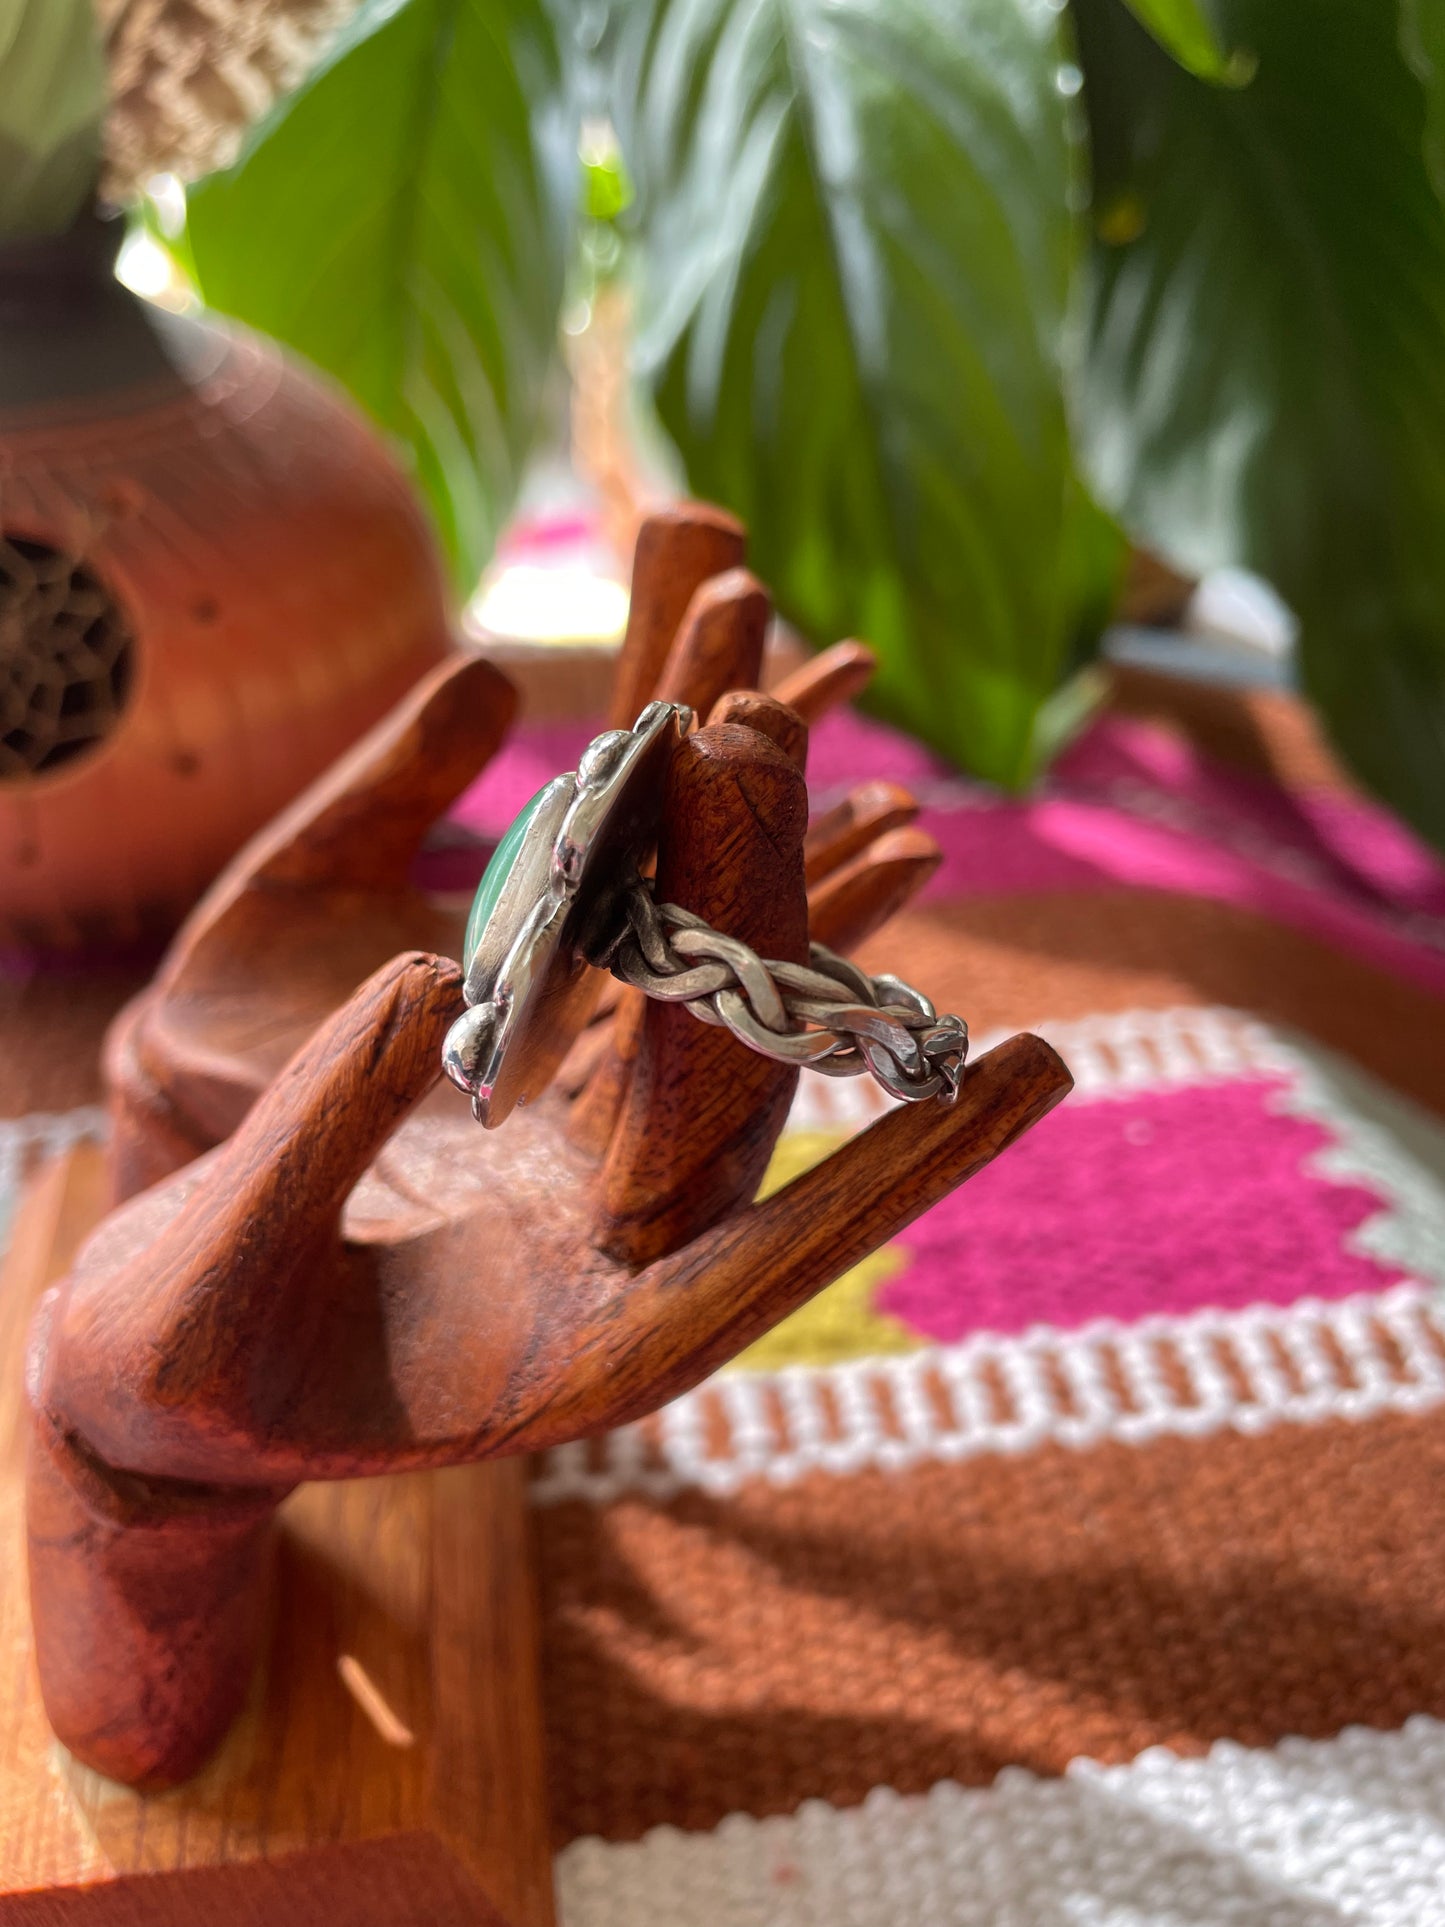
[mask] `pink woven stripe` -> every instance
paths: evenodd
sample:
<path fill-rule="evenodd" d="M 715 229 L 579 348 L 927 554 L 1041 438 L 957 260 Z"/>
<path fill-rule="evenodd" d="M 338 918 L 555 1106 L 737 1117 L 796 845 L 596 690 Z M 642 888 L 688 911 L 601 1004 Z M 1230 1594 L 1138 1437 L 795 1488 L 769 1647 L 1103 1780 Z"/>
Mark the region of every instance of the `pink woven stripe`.
<path fill-rule="evenodd" d="M 1385 972 L 1445 996 L 1445 955 L 1383 924 L 1378 913 L 1310 885 L 1296 883 L 1228 848 L 1163 824 L 1139 821 L 1111 806 L 1084 801 L 1048 799 L 951 813 L 928 811 L 922 821 L 944 849 L 945 862 L 928 890 L 932 898 L 1097 889 L 1123 886 L 1200 897 L 1248 911 L 1302 931 Z"/>
<path fill-rule="evenodd" d="M 1035 1325 L 1069 1329 L 1103 1316 L 1130 1323 L 1153 1313 L 1175 1314 L 1381 1291 L 1403 1274 L 1349 1248 L 1350 1234 L 1388 1202 L 1358 1182 L 1334 1182 L 1309 1170 L 1311 1159 L 1333 1142 L 1321 1123 L 1271 1107 L 1284 1084 L 1262 1079 L 1065 1105 L 1009 1153 L 921 1219 L 899 1241 L 912 1258 L 907 1270 L 881 1287 L 875 1305 L 930 1340 L 951 1344 L 978 1330 L 1015 1334 Z"/>
<path fill-rule="evenodd" d="M 1074 795 L 1124 803 L 1163 794 L 1196 818 L 1199 830 L 1255 843 L 1262 853 L 1287 855 L 1321 884 L 1373 908 L 1445 920 L 1445 864 L 1400 822 L 1366 799 L 1324 791 L 1290 790 L 1215 764 L 1185 737 L 1133 719 L 1105 716 L 1074 744 L 1056 767 L 1053 780 Z"/>

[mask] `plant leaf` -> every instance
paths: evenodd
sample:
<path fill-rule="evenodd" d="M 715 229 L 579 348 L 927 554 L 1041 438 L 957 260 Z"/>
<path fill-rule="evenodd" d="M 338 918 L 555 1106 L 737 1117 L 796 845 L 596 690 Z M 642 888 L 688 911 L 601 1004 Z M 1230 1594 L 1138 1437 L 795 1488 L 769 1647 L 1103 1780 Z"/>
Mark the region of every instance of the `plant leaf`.
<path fill-rule="evenodd" d="M 1397 46 L 1394 13 L 1370 0 L 1337 0 L 1321 9 L 1299 0 L 1227 0 L 1221 11 L 1229 37 L 1258 50 L 1258 75 L 1242 93 L 1206 87 L 1174 67 L 1114 0 L 1078 0 L 1076 15 L 1094 145 L 1098 234 L 1090 270 L 1090 352 L 1080 411 L 1089 470 L 1103 499 L 1147 542 L 1196 571 L 1227 562 L 1255 567 L 1274 583 L 1300 617 L 1303 679 L 1355 771 L 1438 844 L 1445 841 L 1445 226 L 1423 159 L 1425 101 Z"/>
<path fill-rule="evenodd" d="M 1181 65 L 1200 78 L 1232 85 L 1244 84 L 1253 74 L 1254 59 L 1246 50 L 1228 54 L 1222 47 L 1213 21 L 1201 0 L 1125 0 L 1133 15 L 1158 43 Z"/>
<path fill-rule="evenodd" d="M 575 129 L 552 16 L 543 0 L 367 0 L 303 85 L 258 126 L 235 166 L 190 190 L 188 238 L 206 301 L 287 342 L 335 377 L 408 450 L 464 592 L 473 586 L 512 499 L 538 425 L 544 382 L 554 360 L 557 316 L 576 215 L 579 180 Z"/>
<path fill-rule="evenodd" d="M 94 192 L 99 166 L 102 124 L 107 101 L 107 77 L 92 0 L 0 0 L 0 235 L 61 233 L 69 227 Z"/>
<path fill-rule="evenodd" d="M 1047 6 L 1008 0 L 630 0 L 616 21 L 614 115 L 635 188 L 648 280 L 638 347 L 694 491 L 727 504 L 748 523 L 751 556 L 785 613 L 815 640 L 865 635 L 881 655 L 876 697 L 885 710 L 976 771 L 1011 786 L 1027 781 L 1039 761 L 1038 710 L 1072 667 L 1078 616 L 1097 574 L 1098 542 L 1070 526 L 1077 498 L 1062 396 L 1065 309 L 1077 234 L 1068 207 L 1075 160 L 1069 104 L 1059 89 L 1059 21 Z"/>
<path fill-rule="evenodd" d="M 1426 152 L 1427 162 L 1437 193 L 1445 198 L 1445 0 L 1401 0 L 1401 47 L 1409 64 L 1427 90 Z"/>

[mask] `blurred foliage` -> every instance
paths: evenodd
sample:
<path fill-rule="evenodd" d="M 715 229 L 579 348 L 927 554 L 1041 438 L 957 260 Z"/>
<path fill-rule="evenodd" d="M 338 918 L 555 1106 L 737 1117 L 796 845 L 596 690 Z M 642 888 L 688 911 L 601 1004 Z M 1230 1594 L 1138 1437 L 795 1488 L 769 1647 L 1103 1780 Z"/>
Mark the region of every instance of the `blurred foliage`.
<path fill-rule="evenodd" d="M 1087 470 L 1131 530 L 1196 573 L 1225 562 L 1251 565 L 1275 584 L 1300 617 L 1303 680 L 1355 770 L 1438 843 L 1445 840 L 1445 214 L 1425 169 L 1425 98 L 1399 53 L 1396 19 L 1378 0 L 1336 0 L 1312 13 L 1306 34 L 1297 7 L 1278 0 L 1219 0 L 1223 31 L 1258 54 L 1256 79 L 1240 93 L 1205 86 L 1170 62 L 1113 0 L 1077 0 L 1075 8 L 1092 135 L 1098 237 L 1084 278 L 1089 337 L 1078 419 Z"/>
<path fill-rule="evenodd" d="M 1436 193 L 1445 194 L 1445 0 L 1402 0 L 1401 43 L 1406 59 L 1425 87 L 1427 98 L 1426 155 Z"/>
<path fill-rule="evenodd" d="M 817 640 L 866 634 L 884 659 L 878 694 L 889 712 L 972 769 L 1013 787 L 1029 781 L 1088 704 L 1088 661 L 1117 581 L 1123 529 L 1188 567 L 1245 563 L 1271 577 L 1302 617 L 1304 676 L 1342 751 L 1365 780 L 1445 846 L 1445 419 L 1445 231 L 1432 166 L 1445 177 L 1445 0 L 1115 0 L 592 0 L 370 0 L 313 77 L 257 130 L 238 165 L 194 194 L 190 243 L 206 298 L 287 339 L 337 375 L 409 449 L 467 584 L 510 503 L 536 418 L 569 257 L 599 223 L 626 236 L 637 291 L 640 360 L 693 487 L 748 518 L 755 561 L 787 613 Z M 581 141 L 584 108 L 616 129 L 621 156 Z"/>
<path fill-rule="evenodd" d="M 1128 0 L 1136 19 L 1183 68 L 1201 78 L 1232 85 L 1244 85 L 1253 75 L 1256 63 L 1254 53 L 1247 47 L 1229 47 L 1228 40 L 1222 40 L 1216 17 L 1196 0 Z"/>
<path fill-rule="evenodd" d="M 554 21 L 543 0 L 366 0 L 304 84 L 255 128 L 234 167 L 193 187 L 188 197 L 188 250 L 206 300 L 291 344 L 340 380 L 409 453 L 460 582 L 471 587 L 490 553 L 538 428 L 579 197 L 576 128 Z"/>
<path fill-rule="evenodd" d="M 1057 15 L 1004 0 L 941 8 L 929 0 L 754 0 L 652 0 L 619 10 L 613 115 L 634 175 L 649 297 L 640 320 L 639 351 L 694 489 L 735 509 L 748 525 L 751 559 L 787 614 L 814 637 L 863 634 L 881 653 L 876 700 L 975 771 L 1009 786 L 1025 783 L 1039 766 L 1036 719 L 1069 664 L 1082 604 L 1074 572 L 1095 558 L 1112 582 L 1114 545 L 1084 544 L 1069 525 L 1073 516 L 1097 517 L 1074 484 L 1063 385 L 1064 328 L 1076 246 L 1069 187 L 1078 170 L 1077 120 L 1057 83 L 1061 53 Z"/>
<path fill-rule="evenodd" d="M 106 73 L 93 0 L 0 0 L 0 237 L 64 232 L 92 197 L 99 171 L 102 126 L 107 96 Z"/>

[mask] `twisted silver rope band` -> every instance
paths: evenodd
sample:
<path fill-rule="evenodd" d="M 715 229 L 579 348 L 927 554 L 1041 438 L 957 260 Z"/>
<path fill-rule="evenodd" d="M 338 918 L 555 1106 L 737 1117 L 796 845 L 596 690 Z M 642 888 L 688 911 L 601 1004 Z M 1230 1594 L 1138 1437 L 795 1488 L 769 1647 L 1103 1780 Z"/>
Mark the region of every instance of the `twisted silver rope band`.
<path fill-rule="evenodd" d="M 809 966 L 762 959 L 745 944 L 716 931 L 695 915 L 672 904 L 656 904 L 646 883 L 636 883 L 625 897 L 626 925 L 601 962 L 621 980 L 653 998 L 681 1002 L 701 1021 L 725 1027 L 751 1049 L 785 1064 L 806 1065 L 833 1077 L 870 1073 L 892 1096 L 911 1101 L 956 1095 L 967 1053 L 967 1026 L 958 1016 L 939 1017 L 927 998 L 891 974 L 874 978 L 820 944 L 811 944 Z"/>

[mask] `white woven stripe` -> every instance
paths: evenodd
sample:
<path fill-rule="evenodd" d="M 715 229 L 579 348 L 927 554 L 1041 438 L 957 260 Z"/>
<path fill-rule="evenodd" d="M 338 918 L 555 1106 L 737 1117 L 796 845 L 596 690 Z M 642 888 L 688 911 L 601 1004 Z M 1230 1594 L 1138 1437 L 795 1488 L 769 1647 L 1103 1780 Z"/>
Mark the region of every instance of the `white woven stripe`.
<path fill-rule="evenodd" d="M 1187 1007 L 1126 1011 L 1036 1026 L 1065 1058 L 1075 1077 L 1073 1099 L 1127 1096 L 1144 1091 L 1180 1088 L 1250 1077 L 1287 1075 L 1298 1068 L 1299 1057 L 1267 1026 L 1244 1014 L 1223 1007 Z M 977 1051 L 988 1049 L 1008 1033 L 998 1032 L 977 1040 Z"/>
<path fill-rule="evenodd" d="M 689 1485 L 726 1495 L 754 1477 L 785 1484 L 816 1471 L 837 1474 L 1031 1449 L 1052 1441 L 1079 1449 L 1111 1438 L 1131 1442 L 1340 1418 L 1356 1420 L 1385 1412 L 1420 1412 L 1445 1402 L 1445 1322 L 1424 1287 L 1410 1281 L 1383 1293 L 1332 1302 L 1301 1300 L 1288 1307 L 1149 1318 L 1127 1327 L 1104 1319 L 1071 1334 L 1040 1329 L 1014 1339 L 981 1334 L 957 1346 L 824 1367 L 791 1366 L 777 1373 L 726 1373 L 666 1408 L 657 1419 L 610 1434 L 587 1450 L 565 1448 L 542 1455 L 531 1492 L 538 1505 L 580 1500 L 603 1505 L 631 1492 L 664 1499 Z"/>
<path fill-rule="evenodd" d="M 1395 1733 L 1350 1729 L 1328 1741 L 1289 1740 L 1259 1751 L 1221 1742 L 1204 1758 L 1184 1760 L 1154 1748 L 1121 1768 L 1078 1761 L 1060 1781 L 1009 1768 L 986 1790 L 942 1783 L 913 1798 L 879 1788 L 854 1810 L 808 1801 L 795 1814 L 759 1820 L 733 1813 L 712 1832 L 689 1835 L 661 1826 L 636 1843 L 573 1842 L 555 1862 L 562 1927 L 670 1927 L 692 1921 L 711 1927 L 1140 1927 L 1436 1927 L 1445 1919 L 1445 1725 L 1419 1716 Z"/>
<path fill-rule="evenodd" d="M 1311 1164 L 1321 1181 L 1366 1184 L 1386 1205 L 1351 1235 L 1352 1246 L 1411 1277 L 1381 1295 L 1145 1319 L 1129 1326 L 1103 1320 L 1069 1333 L 1040 1327 L 1017 1338 L 979 1334 L 961 1345 L 825 1367 L 794 1366 L 775 1374 L 726 1373 L 678 1401 L 654 1420 L 609 1436 L 589 1451 L 545 1454 L 532 1491 L 538 1504 L 580 1499 L 603 1505 L 629 1491 L 663 1498 L 691 1485 L 726 1494 L 755 1476 L 784 1484 L 814 1471 L 836 1473 L 1031 1449 L 1050 1440 L 1081 1448 L 1109 1438 L 1133 1441 L 1426 1409 L 1445 1400 L 1445 1313 L 1437 1311 L 1432 1290 L 1445 1285 L 1445 1184 L 1445 1132 L 1377 1085 L 1368 1094 L 1377 1114 L 1399 1113 L 1430 1157 L 1412 1155 L 1400 1134 L 1363 1115 L 1353 1097 L 1369 1080 L 1325 1053 L 1231 1010 L 1186 1008 L 1113 1014 L 1042 1028 L 1075 1072 L 1074 1103 L 1115 1101 L 1145 1091 L 1257 1078 L 1275 1085 L 1266 1101 L 1320 1123 L 1333 1141 Z M 861 1082 L 812 1080 L 829 1085 L 825 1097 L 804 1089 L 794 1126 L 859 1128 L 887 1104 Z"/>

